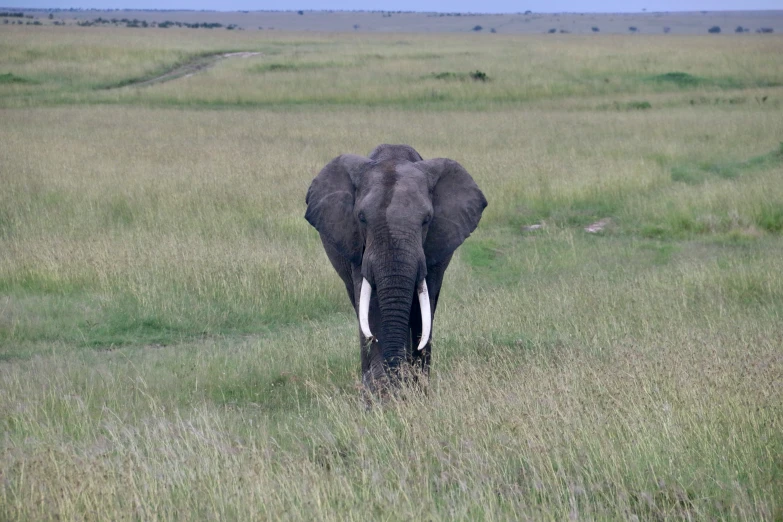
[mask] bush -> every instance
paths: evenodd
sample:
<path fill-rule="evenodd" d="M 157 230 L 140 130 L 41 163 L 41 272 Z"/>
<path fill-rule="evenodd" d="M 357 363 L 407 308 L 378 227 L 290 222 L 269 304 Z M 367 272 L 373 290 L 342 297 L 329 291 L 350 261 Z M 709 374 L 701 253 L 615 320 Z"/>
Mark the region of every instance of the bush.
<path fill-rule="evenodd" d="M 642 110 L 651 109 L 652 105 L 647 101 L 631 101 L 624 104 L 620 104 L 618 108 L 622 108 L 626 110 Z"/>
<path fill-rule="evenodd" d="M 760 33 L 773 33 L 775 29 L 771 28 L 760 28 L 755 32 Z"/>
<path fill-rule="evenodd" d="M 721 28 L 718 26 L 713 26 L 708 29 L 708 33 L 715 34 L 717 34 L 721 32 Z"/>
<path fill-rule="evenodd" d="M 746 30 L 740 25 L 735 29 L 735 33 L 742 33 Z"/>
<path fill-rule="evenodd" d="M 483 29 L 482 26 L 478 25 L 475 25 L 472 30 L 478 32 L 482 30 Z"/>
<path fill-rule="evenodd" d="M 592 29 L 592 32 L 598 32 L 601 30 L 598 27 L 594 26 L 590 29 Z"/>
<path fill-rule="evenodd" d="M 438 73 L 433 73 L 432 76 L 436 79 L 442 80 L 459 79 L 463 73 L 445 72 L 442 72 Z"/>
<path fill-rule="evenodd" d="M 667 34 L 670 32 L 671 28 L 667 26 L 666 25 L 663 29 L 663 32 Z"/>
<path fill-rule="evenodd" d="M 433 73 L 425 78 L 434 78 L 440 80 L 454 80 L 465 81 L 469 78 L 475 81 L 480 81 L 485 82 L 490 81 L 489 75 L 479 70 L 469 73 L 447 72 Z"/>
<path fill-rule="evenodd" d="M 548 32 L 549 34 L 553 34 L 557 32 L 557 29 L 553 28 L 549 29 Z"/>
<path fill-rule="evenodd" d="M 628 28 L 630 32 L 634 33 L 638 31 L 637 27 L 633 26 L 631 26 Z"/>

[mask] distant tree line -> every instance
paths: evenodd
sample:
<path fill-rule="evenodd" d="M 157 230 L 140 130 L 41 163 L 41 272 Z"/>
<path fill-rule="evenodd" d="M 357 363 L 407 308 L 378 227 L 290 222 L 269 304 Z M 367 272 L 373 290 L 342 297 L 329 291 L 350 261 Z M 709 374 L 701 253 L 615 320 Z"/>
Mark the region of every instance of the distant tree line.
<path fill-rule="evenodd" d="M 14 23 L 18 25 L 43 25 L 41 21 L 37 20 L 10 20 L 10 22 L 7 18 L 3 20 L 3 24 L 9 24 L 9 23 L 13 25 Z"/>
<path fill-rule="evenodd" d="M 758 29 L 754 32 L 761 34 L 765 34 L 774 33 L 774 28 L 764 27 Z M 713 34 L 717 34 L 721 33 L 721 28 L 718 26 L 713 26 L 707 29 L 707 32 Z M 735 30 L 736 33 L 741 33 L 750 32 L 751 29 L 741 26 L 737 26 Z M 637 26 L 630 26 L 627 30 L 631 33 L 636 33 L 640 31 Z M 558 32 L 558 28 L 550 28 L 546 33 L 553 34 Z M 671 27 L 665 26 L 663 28 L 663 32 L 667 34 L 671 32 Z M 600 28 L 596 26 L 591 27 L 592 32 L 596 33 L 600 32 Z M 480 31 L 482 26 L 476 26 L 472 29 L 475 31 Z M 565 34 L 570 32 L 564 29 L 560 29 L 559 32 Z"/>
<path fill-rule="evenodd" d="M 123 24 L 127 27 L 132 28 L 146 28 L 150 27 L 167 28 L 172 27 L 198 29 L 217 29 L 225 27 L 228 30 L 240 29 L 236 24 L 230 24 L 225 26 L 220 23 L 210 23 L 206 22 L 198 23 L 176 22 L 167 20 L 162 22 L 148 22 L 145 20 L 123 18 L 119 19 L 115 18 L 108 19 L 99 17 L 92 20 L 77 21 L 77 25 L 85 27 L 100 25 L 113 25 L 117 26 Z"/>

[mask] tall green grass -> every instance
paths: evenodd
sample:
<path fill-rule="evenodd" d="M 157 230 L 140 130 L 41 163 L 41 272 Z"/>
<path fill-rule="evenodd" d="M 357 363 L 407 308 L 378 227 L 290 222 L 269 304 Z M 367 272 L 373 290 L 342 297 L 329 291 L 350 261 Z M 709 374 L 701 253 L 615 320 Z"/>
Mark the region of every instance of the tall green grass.
<path fill-rule="evenodd" d="M 0 411 L 0 518 L 7 519 L 500 519 L 708 519 L 777 520 L 783 512 L 782 413 L 783 281 L 781 119 L 774 39 L 613 37 L 509 38 L 204 33 L 90 29 L 1 29 L 0 75 L 31 80 L 0 82 Z M 357 324 L 341 283 L 325 257 L 317 234 L 303 219 L 306 186 L 325 163 L 340 153 L 368 154 L 379 143 L 410 143 L 425 157 L 453 157 L 470 171 L 490 201 L 478 229 L 457 252 L 446 276 L 434 329 L 434 373 L 426 394 L 405 390 L 398 399 L 367 409 L 359 389 Z M 98 89 L 225 49 L 262 51 L 261 57 L 228 59 L 198 74 L 139 89 Z M 651 82 L 649 77 L 685 70 L 697 78 L 740 78 L 736 84 Z M 490 82 L 439 80 L 432 72 L 468 73 L 486 71 Z M 646 110 L 616 110 L 641 99 L 650 102 Z M 591 235 L 583 227 L 607 219 L 605 230 Z M 729 97 L 744 103 L 690 103 Z"/>
<path fill-rule="evenodd" d="M 355 105 L 478 110 L 499 105 L 608 96 L 658 96 L 664 93 L 693 94 L 767 88 L 783 85 L 779 67 L 777 37 L 697 38 L 640 36 L 634 42 L 623 36 L 574 36 L 546 41 L 538 36 L 426 35 L 311 35 L 306 40 L 294 34 L 249 33 L 179 30 L 131 30 L 46 27 L 28 29 L 9 27 L 0 32 L 0 72 L 26 82 L 0 82 L 0 107 L 94 103 L 198 107 L 286 107 L 330 105 Z M 155 77 L 184 64 L 238 49 L 262 53 L 254 57 L 226 59 L 213 68 L 190 77 L 135 89 L 133 83 Z M 477 70 L 492 81 L 443 81 L 443 77 L 467 77 Z"/>

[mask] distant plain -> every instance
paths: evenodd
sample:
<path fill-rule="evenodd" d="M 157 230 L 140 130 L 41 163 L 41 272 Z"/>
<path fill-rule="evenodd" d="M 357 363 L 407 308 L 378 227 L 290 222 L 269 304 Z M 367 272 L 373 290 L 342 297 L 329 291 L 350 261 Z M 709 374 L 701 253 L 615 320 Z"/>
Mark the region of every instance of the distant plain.
<path fill-rule="evenodd" d="M 553 30 L 557 33 L 591 34 L 595 33 L 626 34 L 633 32 L 644 34 L 707 34 L 710 28 L 719 27 L 722 33 L 735 33 L 739 26 L 751 33 L 766 27 L 778 33 L 783 32 L 783 11 L 724 11 L 624 13 L 536 13 L 523 11 L 509 14 L 447 13 L 425 13 L 382 11 L 300 11 L 253 11 L 233 12 L 211 11 L 123 10 L 50 10 L 43 9 L 24 12 L 47 22 L 50 11 L 54 20 L 72 24 L 97 19 L 134 19 L 157 23 L 168 21 L 194 23 L 217 23 L 245 30 L 260 30 L 327 32 L 439 33 L 444 32 L 468 33 L 472 32 L 510 34 L 543 34 Z"/>

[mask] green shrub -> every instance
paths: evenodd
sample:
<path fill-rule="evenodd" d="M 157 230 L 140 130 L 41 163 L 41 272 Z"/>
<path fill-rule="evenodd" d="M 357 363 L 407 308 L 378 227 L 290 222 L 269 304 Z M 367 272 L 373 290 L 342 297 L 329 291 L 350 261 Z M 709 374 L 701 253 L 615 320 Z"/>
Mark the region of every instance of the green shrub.
<path fill-rule="evenodd" d="M 489 81 L 489 78 L 486 73 L 483 72 L 479 70 L 476 70 L 476 71 L 469 73 L 470 78 L 476 81 L 480 81 L 484 82 Z"/>
<path fill-rule="evenodd" d="M 757 215 L 755 220 L 757 225 L 768 232 L 779 233 L 783 230 L 783 205 L 768 204 L 763 207 Z"/>
<path fill-rule="evenodd" d="M 17 76 L 12 73 L 4 73 L 0 75 L 0 84 L 29 84 L 34 82 L 25 78 Z"/>

